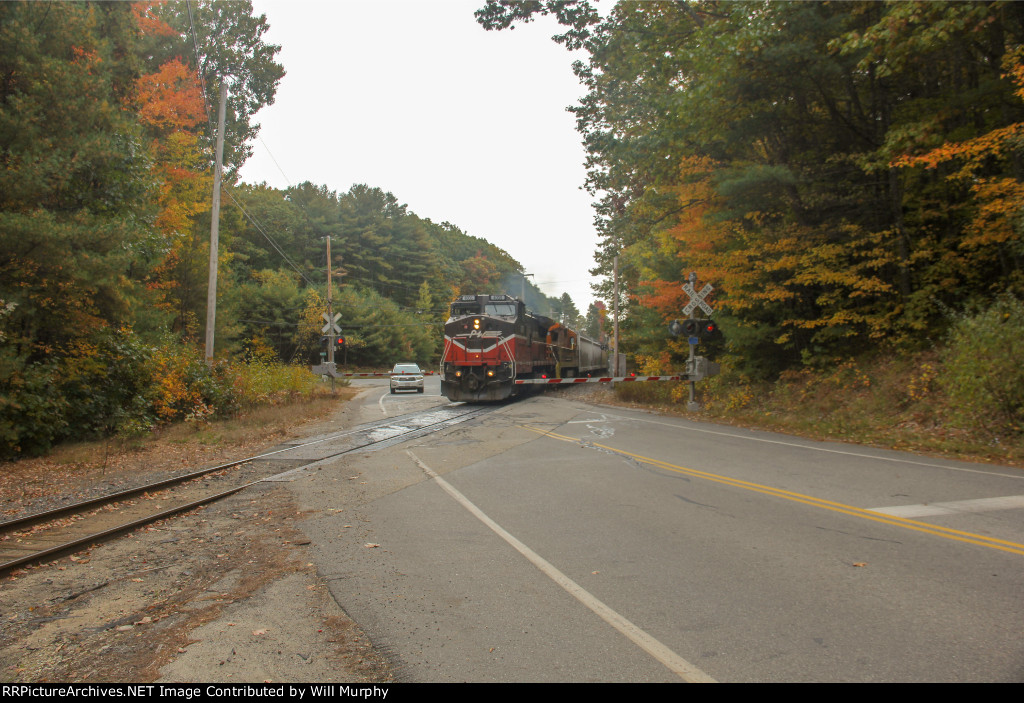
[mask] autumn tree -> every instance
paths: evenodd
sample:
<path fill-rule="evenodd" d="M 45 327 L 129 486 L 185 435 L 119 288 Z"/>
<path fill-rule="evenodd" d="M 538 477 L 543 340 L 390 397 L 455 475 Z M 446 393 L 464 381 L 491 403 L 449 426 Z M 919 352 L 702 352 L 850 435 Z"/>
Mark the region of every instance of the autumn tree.
<path fill-rule="evenodd" d="M 622 2 L 603 19 L 594 19 L 584 3 L 490 3 L 477 15 L 488 28 L 508 27 L 547 12 L 571 30 L 557 40 L 587 48 L 590 57 L 575 68 L 588 93 L 573 110 L 588 154 L 588 188 L 598 197 L 597 220 L 602 240 L 594 273 L 608 275 L 615 255 L 630 299 L 625 327 L 638 344 L 665 347 L 651 327 L 678 315 L 683 300 L 679 287 L 691 270 L 716 284 L 716 305 L 737 364 L 758 375 L 771 375 L 792 364 L 820 362 L 883 344 L 913 345 L 944 326 L 947 307 L 975 297 L 989 298 L 1020 280 L 1020 250 L 1017 232 L 1021 153 L 1017 131 L 1024 106 L 1012 83 L 1024 34 L 1024 7 L 1015 3 L 894 3 Z"/>
<path fill-rule="evenodd" d="M 253 17 L 251 2 L 196 3 L 190 8 L 183 3 L 140 2 L 134 5 L 142 53 L 153 72 L 139 78 L 137 94 L 138 113 L 150 136 L 156 177 L 160 185 L 159 214 L 155 225 L 164 239 L 147 284 L 161 295 L 160 307 L 172 317 L 172 329 L 191 335 L 198 334 L 205 307 L 212 175 L 213 123 L 211 117 L 222 77 L 231 83 L 226 140 L 227 183 L 251 151 L 247 143 L 259 132 L 251 117 L 262 107 L 271 103 L 284 70 L 272 60 L 281 47 L 267 44 L 261 39 L 267 28 L 265 16 Z M 230 226 L 232 218 L 238 220 L 238 210 L 226 209 L 222 212 L 224 239 L 220 262 L 224 287 L 229 287 L 230 240 L 239 228 Z M 219 338 L 233 326 L 227 316 L 218 315 Z"/>
<path fill-rule="evenodd" d="M 213 116 L 222 79 L 229 83 L 224 160 L 228 178 L 241 166 L 252 152 L 251 143 L 259 133 L 259 125 L 252 120 L 261 107 L 273 104 L 277 88 L 286 71 L 274 60 L 281 47 L 264 41 L 264 35 L 269 28 L 265 15 L 254 15 L 250 0 L 199 0 L 189 4 L 182 2 L 167 2 L 156 7 L 154 15 L 174 29 L 181 42 L 189 48 L 187 55 L 202 83 L 209 115 Z M 214 133 L 211 128 L 203 133 L 207 153 L 212 160 Z"/>
<path fill-rule="evenodd" d="M 117 377 L 114 368 L 101 360 L 118 355 L 116 344 L 107 344 L 114 329 L 131 316 L 133 304 L 146 294 L 131 281 L 132 252 L 149 246 L 148 221 L 152 214 L 152 187 L 144 139 L 131 106 L 138 64 L 134 51 L 136 35 L 131 9 L 126 3 L 0 3 L 0 306 L 5 311 L 0 317 L 0 454 L 43 448 L 68 433 L 94 430 L 97 410 L 108 410 L 127 385 L 110 384 L 97 390 L 91 380 Z"/>
<path fill-rule="evenodd" d="M 134 25 L 128 4 L 19 3 L 0 3 L 0 299 L 15 306 L 3 320 L 6 337 L 16 358 L 37 359 L 100 326 L 121 320 L 127 312 L 133 289 L 126 275 L 130 270 L 130 251 L 146 242 L 151 183 L 145 145 L 130 104 L 137 66 L 133 55 Z"/>

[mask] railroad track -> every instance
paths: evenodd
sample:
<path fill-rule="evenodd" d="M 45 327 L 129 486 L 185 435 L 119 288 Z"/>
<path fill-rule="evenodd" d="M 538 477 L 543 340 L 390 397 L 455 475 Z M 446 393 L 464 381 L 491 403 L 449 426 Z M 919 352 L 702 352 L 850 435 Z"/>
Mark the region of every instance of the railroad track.
<path fill-rule="evenodd" d="M 321 435 L 255 455 L 54 509 L 24 516 L 0 523 L 0 574 L 22 566 L 95 544 L 133 529 L 218 500 L 265 481 L 293 480 L 304 472 L 351 452 L 374 450 L 440 431 L 491 412 L 497 408 L 455 404 L 366 424 L 348 430 Z M 275 463 L 284 459 L 293 465 L 283 473 Z"/>

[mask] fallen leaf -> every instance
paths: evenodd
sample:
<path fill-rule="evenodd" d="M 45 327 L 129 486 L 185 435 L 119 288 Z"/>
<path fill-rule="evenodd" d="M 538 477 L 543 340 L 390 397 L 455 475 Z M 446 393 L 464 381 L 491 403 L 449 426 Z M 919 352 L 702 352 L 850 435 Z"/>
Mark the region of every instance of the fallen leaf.
<path fill-rule="evenodd" d="M 364 545 L 364 548 L 379 548 L 380 546 L 379 544 L 375 543 L 368 543 Z"/>
<path fill-rule="evenodd" d="M 855 567 L 863 567 L 867 565 L 867 562 L 856 562 L 852 564 Z"/>
<path fill-rule="evenodd" d="M 268 632 L 267 631 L 266 629 L 259 629 L 257 630 L 253 630 L 252 633 L 255 636 L 259 636 L 264 635 Z"/>

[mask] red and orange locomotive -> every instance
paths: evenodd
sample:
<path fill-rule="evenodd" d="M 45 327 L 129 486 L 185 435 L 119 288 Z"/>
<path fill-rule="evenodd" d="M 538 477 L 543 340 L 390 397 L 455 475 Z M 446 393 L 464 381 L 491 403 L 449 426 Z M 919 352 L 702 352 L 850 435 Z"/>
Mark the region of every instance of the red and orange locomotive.
<path fill-rule="evenodd" d="M 607 356 L 600 344 L 549 318 L 528 313 L 522 301 L 507 295 L 463 295 L 451 304 L 450 316 L 444 327 L 444 349 L 441 362 L 441 394 L 453 401 L 498 401 L 514 395 L 516 378 L 569 378 L 607 369 Z"/>

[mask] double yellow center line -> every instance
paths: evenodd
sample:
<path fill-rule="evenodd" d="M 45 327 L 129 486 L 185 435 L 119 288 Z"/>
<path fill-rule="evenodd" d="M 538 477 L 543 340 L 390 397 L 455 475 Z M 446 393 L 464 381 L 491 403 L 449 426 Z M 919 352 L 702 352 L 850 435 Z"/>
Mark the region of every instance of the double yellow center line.
<path fill-rule="evenodd" d="M 947 539 L 990 548 L 1010 553 L 1024 555 L 1024 544 L 934 525 L 905 518 L 887 515 L 869 510 L 774 487 L 687 468 L 594 442 L 588 442 L 528 425 L 521 425 L 526 429 L 557 440 L 599 448 L 663 470 L 772 496 L 872 521 L 941 537 Z"/>

